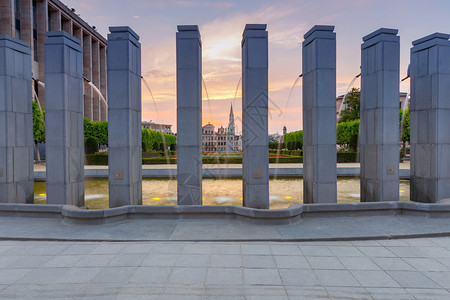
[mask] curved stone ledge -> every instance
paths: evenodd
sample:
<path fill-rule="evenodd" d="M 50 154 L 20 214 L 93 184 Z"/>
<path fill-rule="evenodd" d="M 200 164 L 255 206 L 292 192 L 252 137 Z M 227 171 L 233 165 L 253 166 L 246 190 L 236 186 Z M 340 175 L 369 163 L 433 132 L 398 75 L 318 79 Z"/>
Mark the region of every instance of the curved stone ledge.
<path fill-rule="evenodd" d="M 75 223 L 80 224 L 106 224 L 124 221 L 131 219 L 229 219 L 235 219 L 257 224 L 288 224 L 297 222 L 302 218 L 315 218 L 346 217 L 387 215 L 420 215 L 428 218 L 435 217 L 450 217 L 450 204 L 434 204 L 407 202 L 379 202 L 377 203 L 355 203 L 333 204 L 312 204 L 294 205 L 287 209 L 273 210 L 264 210 L 233 206 L 125 206 L 116 208 L 97 210 L 84 210 L 75 206 L 65 205 L 4 204 L 0 204 L 0 216 L 15 217 L 44 218 L 54 218 L 61 219 L 67 224 Z"/>
<path fill-rule="evenodd" d="M 202 171 L 202 178 L 242 178 L 242 168 L 204 168 Z M 272 178 L 303 178 L 303 168 L 269 168 L 269 177 Z M 177 169 L 148 169 L 142 168 L 142 178 L 175 178 L 177 174 Z M 337 177 L 360 177 L 360 167 L 337 167 Z M 108 169 L 85 169 L 84 174 L 85 178 L 108 178 Z M 46 171 L 34 171 L 34 178 L 38 181 L 46 181 Z M 399 179 L 410 179 L 410 169 L 399 169 Z"/>

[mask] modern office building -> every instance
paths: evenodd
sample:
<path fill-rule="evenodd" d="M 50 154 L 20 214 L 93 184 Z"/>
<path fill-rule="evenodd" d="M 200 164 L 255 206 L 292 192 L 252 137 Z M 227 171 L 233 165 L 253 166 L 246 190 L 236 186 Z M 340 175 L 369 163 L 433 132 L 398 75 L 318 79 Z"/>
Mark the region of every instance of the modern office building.
<path fill-rule="evenodd" d="M 31 49 L 32 69 L 35 90 L 42 107 L 45 108 L 44 42 L 47 31 L 65 31 L 80 40 L 83 48 L 83 64 L 85 81 L 84 86 L 84 116 L 93 121 L 107 121 L 107 85 L 106 54 L 107 40 L 96 31 L 95 27 L 82 20 L 74 8 L 69 8 L 57 0 L 0 0 L 0 34 L 6 34 L 20 39 L 28 43 Z"/>

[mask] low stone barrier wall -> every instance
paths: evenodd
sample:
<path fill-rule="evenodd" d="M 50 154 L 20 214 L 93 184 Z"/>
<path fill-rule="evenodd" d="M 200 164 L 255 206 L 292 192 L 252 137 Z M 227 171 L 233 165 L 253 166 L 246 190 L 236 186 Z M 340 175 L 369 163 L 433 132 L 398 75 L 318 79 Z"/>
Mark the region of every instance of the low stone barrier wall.
<path fill-rule="evenodd" d="M 45 205 L 23 204 L 0 204 L 0 217 L 50 218 L 60 219 L 66 224 L 76 223 L 89 225 L 108 224 L 134 219 L 235 219 L 256 224 L 266 224 L 271 225 L 296 223 L 303 218 L 355 217 L 385 215 L 399 216 L 404 215 L 414 215 L 429 218 L 450 218 L 450 204 L 430 204 L 410 202 L 373 202 L 368 203 L 324 204 L 312 204 L 294 205 L 287 209 L 273 210 L 265 210 L 248 208 L 236 206 L 124 206 L 116 208 L 97 210 L 86 210 L 70 205 Z"/>
<path fill-rule="evenodd" d="M 203 178 L 242 178 L 242 168 L 210 168 L 201 170 Z M 177 176 L 177 169 L 142 169 L 142 178 L 173 178 Z M 269 177 L 273 178 L 274 177 L 303 177 L 303 168 L 269 168 Z M 356 167 L 350 167 L 348 168 L 337 168 L 337 177 L 360 177 L 360 168 Z M 85 178 L 108 178 L 108 169 L 84 169 Z M 34 179 L 40 181 L 45 180 L 46 176 L 46 171 L 34 171 Z M 410 179 L 410 169 L 399 169 L 399 175 L 400 179 Z"/>

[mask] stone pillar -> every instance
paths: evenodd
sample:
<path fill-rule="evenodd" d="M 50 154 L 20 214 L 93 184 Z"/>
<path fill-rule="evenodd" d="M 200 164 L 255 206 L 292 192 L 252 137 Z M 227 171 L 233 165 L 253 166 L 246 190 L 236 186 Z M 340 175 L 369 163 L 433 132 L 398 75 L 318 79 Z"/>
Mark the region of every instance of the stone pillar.
<path fill-rule="evenodd" d="M 336 35 L 333 31 L 335 26 L 324 26 L 316 25 L 304 35 L 303 48 L 303 122 L 303 158 L 304 174 L 303 178 L 304 194 L 304 203 L 337 203 L 336 141 Z"/>
<path fill-rule="evenodd" d="M 141 130 L 141 46 L 139 42 L 139 37 L 130 27 L 109 27 L 111 33 L 108 36 L 108 49 L 107 53 L 108 71 L 108 82 L 109 106 L 108 110 L 109 120 L 109 132 L 108 136 L 109 144 L 109 204 L 110 208 L 128 205 L 142 205 L 142 153 Z"/>
<path fill-rule="evenodd" d="M 177 83 L 177 184 L 178 205 L 202 205 L 202 145 L 201 143 L 202 133 L 202 50 L 201 37 L 197 25 L 177 26 L 176 41 Z"/>
<path fill-rule="evenodd" d="M 243 139 L 242 159 L 243 171 L 243 206 L 252 208 L 269 209 L 269 186 L 268 165 L 269 161 L 268 152 L 268 33 L 266 30 L 266 24 L 247 24 L 244 29 L 242 43 L 242 113 Z"/>
<path fill-rule="evenodd" d="M 92 84 L 99 89 L 100 87 L 100 64 L 99 41 L 93 39 L 92 44 Z M 100 109 L 101 101 L 100 95 L 93 89 L 92 94 L 93 116 L 92 121 L 100 121 L 101 119 Z"/>
<path fill-rule="evenodd" d="M 105 99 L 106 101 L 107 99 L 107 79 L 106 58 L 106 47 L 104 46 L 100 46 L 100 90 Z M 101 105 L 101 121 L 107 121 L 107 106 L 102 100 Z"/>
<path fill-rule="evenodd" d="M 14 23 L 15 25 L 14 14 L 14 0 L 2 0 L 0 3 L 0 34 L 6 34 L 4 35 L 14 36 L 15 28 Z"/>
<path fill-rule="evenodd" d="M 360 155 L 361 169 L 360 173 L 361 195 L 361 202 L 388 201 L 399 201 L 399 195 L 399 71 L 400 51 L 398 30 L 382 28 L 362 38 L 363 42 L 361 49 L 361 81 L 360 132 Z"/>
<path fill-rule="evenodd" d="M 87 80 L 92 81 L 92 40 L 89 33 L 83 34 L 83 75 Z M 84 81 L 84 117 L 88 118 L 89 120 L 93 120 L 93 107 L 92 96 L 93 92 L 91 87 L 87 81 Z"/>
<path fill-rule="evenodd" d="M 44 41 L 46 37 L 46 33 L 48 30 L 48 0 L 41 1 L 36 2 L 37 8 L 37 24 L 38 44 L 37 42 L 38 47 L 37 52 L 39 64 L 39 70 L 38 74 L 33 74 L 36 78 L 45 83 L 45 66 L 43 62 L 44 54 Z M 40 103 L 43 109 L 45 108 L 45 89 L 42 85 L 37 85 L 37 91 Z"/>
<path fill-rule="evenodd" d="M 411 86 L 411 187 L 410 197 L 411 201 L 430 203 L 436 203 L 450 200 L 450 40 L 450 34 L 436 33 L 414 41 L 411 51 L 411 62 L 410 66 Z"/>
<path fill-rule="evenodd" d="M 0 35 L 0 202 L 7 203 L 34 203 L 33 158 L 33 132 L 32 109 L 31 78 L 31 55 L 28 44 L 24 42 L 6 35 Z"/>
<path fill-rule="evenodd" d="M 82 50 L 79 40 L 63 31 L 46 33 L 48 37 L 45 41 L 45 67 L 46 89 L 46 152 L 47 170 L 46 174 L 47 184 L 47 204 L 60 204 L 75 205 L 80 207 L 84 206 L 84 149 L 83 126 L 83 113 Z"/>

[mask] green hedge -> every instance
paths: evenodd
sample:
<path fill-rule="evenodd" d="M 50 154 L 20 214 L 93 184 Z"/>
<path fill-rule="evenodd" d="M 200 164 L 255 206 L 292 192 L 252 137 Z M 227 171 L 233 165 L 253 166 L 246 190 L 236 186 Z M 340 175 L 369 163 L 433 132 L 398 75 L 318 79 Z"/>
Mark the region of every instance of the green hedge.
<path fill-rule="evenodd" d="M 337 152 L 337 163 L 343 163 L 356 162 L 358 153 L 354 152 Z"/>
<path fill-rule="evenodd" d="M 242 158 L 240 157 L 203 157 L 203 164 L 242 164 Z M 95 154 L 85 154 L 85 165 L 108 165 L 108 154 L 104 153 L 99 153 Z M 283 157 L 277 158 L 273 157 L 269 158 L 269 163 L 303 163 L 303 156 L 291 156 L 289 157 Z M 354 152 L 337 152 L 337 162 L 340 163 L 356 162 L 358 153 Z M 144 157 L 142 160 L 142 164 L 167 164 L 167 158 L 160 156 L 158 157 Z M 176 158 L 169 158 L 169 164 L 176 164 Z"/>
<path fill-rule="evenodd" d="M 242 164 L 242 157 L 221 157 L 217 158 L 207 157 L 203 157 L 203 164 Z M 108 165 L 108 154 L 104 153 L 99 153 L 95 154 L 85 154 L 85 165 Z M 296 156 L 292 156 L 290 157 L 281 157 L 277 159 L 275 158 L 269 158 L 269 162 L 272 163 L 278 162 L 279 163 L 302 163 L 302 157 Z M 142 164 L 167 164 L 167 158 L 163 157 L 149 157 L 142 159 Z M 169 164 L 176 164 L 177 160 L 176 158 L 169 158 Z"/>
<path fill-rule="evenodd" d="M 98 153 L 96 154 L 86 154 L 85 157 L 85 165 L 108 165 L 108 154 L 106 153 Z"/>
<path fill-rule="evenodd" d="M 303 156 L 303 150 L 273 150 L 269 150 L 269 153 L 272 154 L 288 155 L 299 156 Z"/>
<path fill-rule="evenodd" d="M 166 157 L 152 157 L 150 158 L 144 158 L 142 159 L 142 163 L 143 165 L 160 164 L 168 164 L 166 163 L 172 164 L 176 164 L 177 162 L 176 158 L 171 158 L 167 159 Z"/>

